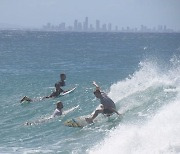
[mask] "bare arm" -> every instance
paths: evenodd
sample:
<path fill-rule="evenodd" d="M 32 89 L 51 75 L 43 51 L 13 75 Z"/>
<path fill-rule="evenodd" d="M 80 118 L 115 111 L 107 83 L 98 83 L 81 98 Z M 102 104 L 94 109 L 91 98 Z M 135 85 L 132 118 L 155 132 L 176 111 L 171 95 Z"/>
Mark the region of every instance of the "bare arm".
<path fill-rule="evenodd" d="M 100 88 L 94 80 L 93 83 L 93 84 L 96 88 L 96 90 L 100 90 Z"/>

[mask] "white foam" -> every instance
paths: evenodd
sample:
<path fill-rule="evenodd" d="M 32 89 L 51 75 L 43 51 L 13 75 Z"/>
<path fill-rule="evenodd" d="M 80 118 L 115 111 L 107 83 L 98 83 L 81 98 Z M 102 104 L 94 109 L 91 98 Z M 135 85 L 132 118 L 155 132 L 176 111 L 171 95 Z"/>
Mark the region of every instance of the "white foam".
<path fill-rule="evenodd" d="M 157 154 L 161 153 L 165 154 L 174 153 L 180 153 L 180 89 L 180 68 L 179 61 L 176 56 L 173 61 L 171 58 L 171 62 L 173 62 L 173 66 L 169 70 L 165 72 L 161 71 L 156 62 L 148 61 L 140 63 L 140 69 L 131 76 L 125 80 L 117 82 L 111 86 L 109 96 L 117 103 L 121 102 L 121 100 L 135 93 L 142 92 L 149 88 L 159 87 L 157 86 L 163 87 L 161 95 L 165 95 L 159 98 L 163 98 L 162 100 L 158 100 L 159 102 L 164 101 L 164 98 L 170 96 L 162 106 L 158 108 L 154 114 L 148 117 L 145 122 L 133 123 L 132 121 L 128 121 L 121 123 L 117 128 L 113 130 L 106 136 L 102 142 L 98 144 L 94 147 L 87 151 L 91 154 L 107 154 L 111 153 L 116 154 L 122 153 L 123 154 L 153 154 Z M 149 93 L 149 98 L 153 98 L 153 94 Z M 140 110 L 137 114 L 144 115 Z M 166 95 L 168 93 L 172 93 L 174 96 Z M 140 103 L 141 107 L 144 105 Z"/>
<path fill-rule="evenodd" d="M 167 72 L 162 72 L 158 66 L 159 65 L 155 62 L 150 61 L 140 62 L 139 67 L 139 71 L 138 69 L 135 73 L 124 80 L 118 82 L 112 85 L 110 88 L 109 96 L 116 102 L 136 92 L 142 91 L 154 85 L 160 84 L 169 85 L 176 85 L 178 84 L 174 82 L 179 82 L 180 80 L 180 65 L 174 64 L 175 63 L 172 59 L 171 61 L 173 61 L 173 68 L 171 69 Z M 177 62 L 178 64 L 178 60 L 176 60 Z"/>
<path fill-rule="evenodd" d="M 125 124 L 118 126 L 118 128 L 111 132 L 105 140 L 101 143 L 92 149 L 91 149 L 89 153 L 96 154 L 102 154 L 100 153 L 107 154 L 111 153 L 116 154 L 122 153 L 125 154 L 142 154 L 147 153 L 145 154 L 150 154 L 155 153 L 153 154 L 166 153 L 180 153 L 180 111 L 180 104 L 179 100 L 178 100 L 173 103 L 171 103 L 164 107 L 150 120 L 144 125 L 125 125 Z"/>
<path fill-rule="evenodd" d="M 116 83 L 111 86 L 109 96 L 116 102 L 122 99 L 123 98 L 128 96 L 138 91 L 141 91 L 151 86 L 151 85 L 159 80 L 158 75 L 158 69 L 151 65 L 153 64 L 150 63 L 140 63 L 140 70 L 136 71 L 132 76 L 130 76 L 124 80 Z"/>

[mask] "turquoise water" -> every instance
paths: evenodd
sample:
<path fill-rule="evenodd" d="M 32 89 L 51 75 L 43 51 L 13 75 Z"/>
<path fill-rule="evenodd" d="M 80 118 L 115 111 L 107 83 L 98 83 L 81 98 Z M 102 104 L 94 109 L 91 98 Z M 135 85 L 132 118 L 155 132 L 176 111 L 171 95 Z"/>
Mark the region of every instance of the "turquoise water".
<path fill-rule="evenodd" d="M 8 31 L 0 31 L 0 118 L 0 153 L 62 153 L 66 154 L 71 153 L 76 154 L 91 153 L 106 154 L 113 153 L 117 154 L 122 153 L 128 154 L 133 153 L 180 153 L 180 103 L 180 34 L 165 34 L 101 33 L 72 33 L 50 32 Z M 105 92 L 115 101 L 118 111 L 123 113 L 123 118 L 118 118 L 115 114 L 109 119 L 99 115 L 96 123 L 83 128 L 71 128 L 63 125 L 64 121 L 70 118 L 90 114 L 100 102 L 94 98 L 93 92 L 94 88 L 91 83 L 95 80 Z M 65 89 L 69 89 L 75 86 L 78 88 L 72 93 L 62 97 L 24 104 L 20 104 L 19 101 L 25 94 L 32 98 L 37 98 L 49 95 L 54 89 L 54 83 L 59 81 L 59 73 L 66 73 L 67 76 Z M 60 117 L 48 120 L 55 108 L 55 103 L 60 100 L 63 102 L 65 114 Z M 34 124 L 30 126 L 23 125 L 27 122 L 31 122 Z"/>

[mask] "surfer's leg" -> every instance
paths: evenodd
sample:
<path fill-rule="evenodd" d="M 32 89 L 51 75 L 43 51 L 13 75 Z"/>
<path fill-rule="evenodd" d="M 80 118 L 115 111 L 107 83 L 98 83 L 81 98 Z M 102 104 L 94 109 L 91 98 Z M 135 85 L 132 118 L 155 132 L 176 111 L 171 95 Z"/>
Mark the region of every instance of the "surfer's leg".
<path fill-rule="evenodd" d="M 28 96 L 24 96 L 20 101 L 20 102 L 27 101 L 31 102 L 33 100 L 27 97 Z"/>
<path fill-rule="evenodd" d="M 98 116 L 99 113 L 103 113 L 103 110 L 96 110 L 92 117 L 90 118 L 86 118 L 86 120 L 88 123 L 92 123 L 94 119 Z"/>

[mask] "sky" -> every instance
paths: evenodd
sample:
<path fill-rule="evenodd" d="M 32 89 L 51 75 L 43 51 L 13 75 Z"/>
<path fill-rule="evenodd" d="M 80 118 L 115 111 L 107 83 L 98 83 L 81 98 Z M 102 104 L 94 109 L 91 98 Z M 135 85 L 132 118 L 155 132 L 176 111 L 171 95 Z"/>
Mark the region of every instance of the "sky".
<path fill-rule="evenodd" d="M 180 0 L 0 0 L 0 25 L 4 24 L 18 26 L 35 28 L 36 27 L 41 27 L 49 22 L 54 25 L 57 25 L 64 22 L 68 25 L 73 25 L 75 18 L 80 22 L 84 21 L 87 16 L 89 19 L 89 23 L 95 24 L 96 19 L 101 20 L 101 24 L 106 23 L 106 24 L 110 23 L 114 26 L 116 25 L 120 27 L 126 27 L 128 26 L 133 28 L 138 27 L 142 25 L 153 28 L 159 25 L 165 25 L 169 28 L 176 30 L 180 30 Z"/>

